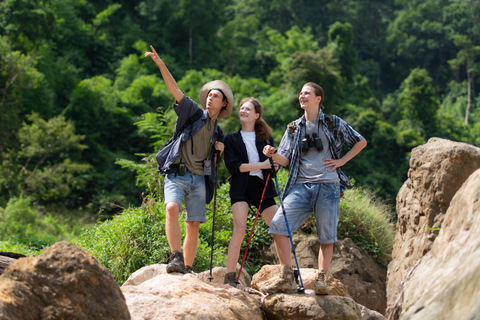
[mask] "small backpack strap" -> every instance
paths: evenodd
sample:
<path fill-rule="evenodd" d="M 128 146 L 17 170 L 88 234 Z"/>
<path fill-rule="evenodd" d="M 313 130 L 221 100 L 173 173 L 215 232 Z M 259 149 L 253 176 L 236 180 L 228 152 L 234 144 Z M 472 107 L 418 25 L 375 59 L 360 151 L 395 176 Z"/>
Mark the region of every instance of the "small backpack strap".
<path fill-rule="evenodd" d="M 297 128 L 297 124 L 296 126 L 295 121 L 290 122 L 287 126 L 287 128 L 291 138 L 293 139 L 294 134 Z"/>
<path fill-rule="evenodd" d="M 325 120 L 328 127 L 329 131 L 333 134 L 335 126 L 333 119 L 333 115 L 330 113 L 324 115 L 325 119 Z"/>

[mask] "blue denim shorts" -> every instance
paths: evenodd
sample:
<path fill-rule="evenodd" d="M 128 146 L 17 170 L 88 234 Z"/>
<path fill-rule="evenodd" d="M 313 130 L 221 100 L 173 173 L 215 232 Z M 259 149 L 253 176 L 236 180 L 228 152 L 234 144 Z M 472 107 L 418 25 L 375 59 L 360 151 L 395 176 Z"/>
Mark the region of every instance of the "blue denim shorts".
<path fill-rule="evenodd" d="M 186 221 L 195 221 L 206 222 L 206 200 L 205 177 L 202 175 L 193 174 L 187 170 L 183 176 L 172 174 L 167 174 L 165 177 L 164 191 L 165 197 L 164 201 L 165 205 L 170 202 L 176 202 L 182 208 L 183 201 L 185 201 L 186 217 Z"/>
<path fill-rule="evenodd" d="M 322 184 L 306 183 L 294 185 L 289 193 L 282 202 L 284 206 L 290 232 L 293 233 L 307 218 L 311 213 L 315 214 L 318 239 L 321 244 L 329 244 L 337 241 L 337 228 L 339 216 L 340 204 L 340 183 L 330 183 Z M 281 206 L 276 213 L 270 225 L 269 233 L 287 236 L 289 235 Z"/>

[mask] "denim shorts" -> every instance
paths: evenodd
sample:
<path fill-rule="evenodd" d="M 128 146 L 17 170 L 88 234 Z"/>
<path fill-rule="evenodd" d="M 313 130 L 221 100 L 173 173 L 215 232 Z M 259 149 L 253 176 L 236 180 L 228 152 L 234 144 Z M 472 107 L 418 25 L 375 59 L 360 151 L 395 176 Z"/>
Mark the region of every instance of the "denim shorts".
<path fill-rule="evenodd" d="M 186 221 L 195 221 L 206 222 L 206 200 L 205 177 L 202 175 L 193 174 L 187 170 L 183 176 L 175 174 L 167 174 L 165 177 L 164 191 L 165 197 L 164 203 L 175 202 L 182 208 L 183 201 L 185 201 L 186 217 Z"/>
<path fill-rule="evenodd" d="M 294 185 L 289 193 L 282 202 L 284 206 L 290 232 L 293 233 L 307 218 L 311 213 L 315 214 L 318 239 L 321 244 L 329 244 L 337 241 L 337 228 L 339 216 L 340 204 L 340 183 L 330 183 L 322 184 L 306 183 Z M 289 235 L 281 206 L 276 213 L 270 225 L 269 233 L 287 236 Z"/>

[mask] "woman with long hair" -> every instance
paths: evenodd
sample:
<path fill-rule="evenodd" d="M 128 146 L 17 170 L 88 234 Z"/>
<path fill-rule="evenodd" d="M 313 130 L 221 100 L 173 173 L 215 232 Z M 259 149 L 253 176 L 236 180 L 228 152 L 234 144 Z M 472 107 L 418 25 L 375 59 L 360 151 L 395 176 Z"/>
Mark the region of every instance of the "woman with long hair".
<path fill-rule="evenodd" d="M 251 205 L 258 208 L 265 185 L 267 185 L 260 211 L 265 222 L 269 225 L 278 208 L 274 199 L 277 195 L 272 179 L 266 180 L 271 169 L 270 160 L 261 152 L 266 145 L 273 145 L 272 130 L 262 117 L 263 113 L 263 107 L 257 98 L 249 97 L 241 101 L 239 107 L 239 116 L 242 126 L 240 130 L 227 136 L 224 141 L 225 147 L 225 164 L 231 175 L 230 182 L 230 194 L 234 224 L 232 237 L 228 248 L 227 271 L 224 282 L 236 287 L 237 283 L 236 274 L 236 268 L 240 253 L 242 242 L 245 236 L 248 212 Z"/>

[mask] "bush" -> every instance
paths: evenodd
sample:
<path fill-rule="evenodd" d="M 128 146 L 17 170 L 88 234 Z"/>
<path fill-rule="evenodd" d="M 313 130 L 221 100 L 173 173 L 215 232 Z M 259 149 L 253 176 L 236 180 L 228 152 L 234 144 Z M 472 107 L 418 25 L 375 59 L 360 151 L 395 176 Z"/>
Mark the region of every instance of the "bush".
<path fill-rule="evenodd" d="M 338 228 L 338 234 L 339 238 L 351 238 L 356 244 L 370 252 L 375 259 L 386 268 L 391 258 L 395 229 L 393 224 L 389 219 L 392 209 L 368 190 L 357 187 L 345 192 L 340 205 L 340 214 Z"/>
<path fill-rule="evenodd" d="M 127 209 L 112 219 L 98 224 L 93 228 L 84 230 L 75 243 L 86 250 L 98 259 L 102 264 L 108 268 L 113 275 L 116 281 L 120 284 L 124 282 L 133 272 L 144 266 L 156 263 L 163 263 L 168 260 L 170 252 L 164 228 L 165 216 L 163 211 L 163 203 L 156 203 L 155 201 L 147 199 L 140 207 Z"/>
<path fill-rule="evenodd" d="M 85 226 L 89 225 L 91 219 L 85 216 L 80 216 L 74 212 L 69 212 L 67 216 L 60 212 L 52 214 L 45 213 L 43 207 L 38 207 L 33 204 L 31 197 L 10 198 L 5 208 L 0 208 L 0 245 L 1 251 L 7 251 L 25 254 L 26 255 L 38 254 L 45 248 L 59 241 L 75 238 Z"/>
<path fill-rule="evenodd" d="M 163 200 L 155 200 L 151 192 L 141 207 L 128 209 L 112 219 L 99 224 L 94 229 L 86 230 L 81 234 L 77 244 L 87 250 L 109 269 L 118 283 L 122 284 L 134 271 L 151 264 L 168 264 L 170 251 L 165 232 L 165 212 Z M 388 263 L 393 241 L 393 226 L 388 220 L 388 207 L 376 199 L 368 191 L 358 188 L 346 192 L 342 200 L 338 233 L 340 237 L 349 237 L 360 246 L 370 252 L 384 266 Z M 200 225 L 198 247 L 193 267 L 196 272 L 202 272 L 210 269 L 214 202 L 216 202 L 212 267 L 225 267 L 229 243 L 232 235 L 233 223 L 229 194 L 229 182 L 218 186 L 216 198 L 206 207 L 207 222 Z M 244 268 L 252 276 L 265 264 L 270 262 L 265 260 L 263 252 L 273 243 L 273 238 L 268 232 L 268 226 L 259 216 L 251 241 Z M 239 263 L 241 263 L 257 211 L 254 207 L 249 211 L 246 233 L 240 255 Z M 281 170 L 278 174 L 279 190 L 283 190 L 288 174 L 288 170 Z M 185 214 L 180 214 L 181 235 L 185 236 Z M 315 234 L 315 224 L 312 223 L 311 231 Z M 280 208 L 280 202 L 277 197 L 277 203 Z"/>

